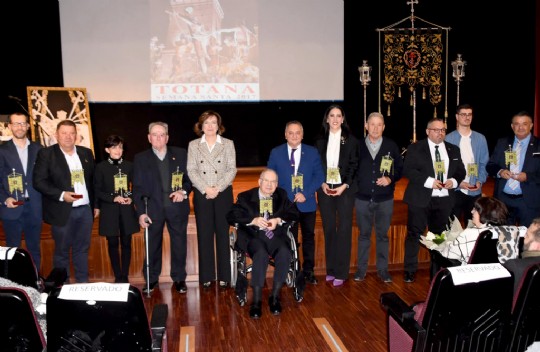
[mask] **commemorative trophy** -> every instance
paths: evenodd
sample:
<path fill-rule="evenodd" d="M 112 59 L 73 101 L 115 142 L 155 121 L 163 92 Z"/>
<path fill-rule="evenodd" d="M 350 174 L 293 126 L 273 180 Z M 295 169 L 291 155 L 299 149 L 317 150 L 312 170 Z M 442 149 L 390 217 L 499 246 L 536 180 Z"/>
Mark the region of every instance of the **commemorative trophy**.
<path fill-rule="evenodd" d="M 171 184 L 172 192 L 181 191 L 183 194 L 184 199 L 188 198 L 186 192 L 182 189 L 183 179 L 183 172 L 179 171 L 179 167 L 178 166 L 176 171 L 172 173 Z"/>
<path fill-rule="evenodd" d="M 127 178 L 127 174 L 121 172 L 121 169 L 119 169 L 117 174 L 114 175 L 114 193 L 123 198 L 127 198 L 132 194 L 129 190 L 128 182 Z"/>
<path fill-rule="evenodd" d="M 381 160 L 380 170 L 381 174 L 381 178 L 382 177 L 389 175 L 393 173 L 393 159 L 390 155 L 390 153 L 387 153 L 389 154 L 383 156 Z"/>
<path fill-rule="evenodd" d="M 20 205 L 24 204 L 24 192 L 23 185 L 22 174 L 16 173 L 14 168 L 12 169 L 12 173 L 8 175 L 8 180 L 9 192 L 14 199 L 13 205 Z"/>
<path fill-rule="evenodd" d="M 339 184 L 341 183 L 339 169 L 336 167 L 328 167 L 327 170 L 326 182 L 330 187 L 327 191 L 328 194 L 336 194 L 337 190 L 333 189 L 333 188 L 335 184 Z"/>

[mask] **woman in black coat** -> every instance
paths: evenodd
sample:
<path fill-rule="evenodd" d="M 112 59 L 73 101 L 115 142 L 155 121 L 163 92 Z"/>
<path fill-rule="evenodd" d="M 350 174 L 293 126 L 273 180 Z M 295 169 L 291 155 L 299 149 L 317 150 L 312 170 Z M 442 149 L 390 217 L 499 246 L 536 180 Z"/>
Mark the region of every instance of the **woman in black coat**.
<path fill-rule="evenodd" d="M 131 188 L 133 163 L 122 158 L 124 141 L 122 137 L 115 135 L 110 135 L 105 142 L 105 151 L 110 155 L 107 159 L 96 165 L 95 178 L 96 207 L 100 210 L 99 221 L 99 235 L 107 237 L 109 255 L 116 282 L 127 283 L 131 258 L 131 246 L 132 234 L 140 231 L 132 197 Z M 121 255 L 119 250 L 121 245 Z"/>

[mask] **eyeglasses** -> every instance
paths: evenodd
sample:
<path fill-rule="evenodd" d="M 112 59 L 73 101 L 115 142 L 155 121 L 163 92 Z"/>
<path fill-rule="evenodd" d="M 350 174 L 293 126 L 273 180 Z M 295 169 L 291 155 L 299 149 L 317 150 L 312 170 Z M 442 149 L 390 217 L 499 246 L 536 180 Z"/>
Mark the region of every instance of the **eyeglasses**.
<path fill-rule="evenodd" d="M 279 182 L 276 180 L 270 180 L 262 178 L 260 180 L 263 182 L 272 184 L 276 184 Z"/>
<path fill-rule="evenodd" d="M 474 115 L 471 113 L 459 113 L 458 115 L 461 117 L 471 117 Z"/>
<path fill-rule="evenodd" d="M 427 129 L 436 133 L 446 133 L 446 129 L 445 128 L 439 129 L 428 128 L 430 129 Z"/>
<path fill-rule="evenodd" d="M 25 127 L 29 124 L 26 122 L 12 122 L 11 124 L 16 127 Z"/>

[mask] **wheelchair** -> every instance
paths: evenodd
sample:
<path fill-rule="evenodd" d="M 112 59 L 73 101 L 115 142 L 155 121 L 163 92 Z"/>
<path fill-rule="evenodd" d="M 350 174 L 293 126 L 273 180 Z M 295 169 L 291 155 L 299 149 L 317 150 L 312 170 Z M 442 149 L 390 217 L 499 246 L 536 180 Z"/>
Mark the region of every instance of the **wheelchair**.
<path fill-rule="evenodd" d="M 248 253 L 243 251 L 237 244 L 237 232 L 239 231 L 238 224 L 235 224 L 231 231 L 229 236 L 230 246 L 231 285 L 235 290 L 236 297 L 241 307 L 244 306 L 247 302 L 248 275 L 252 270 L 252 264 Z M 291 230 L 295 222 L 292 222 L 281 225 L 287 227 L 287 235 L 292 253 L 292 257 L 285 283 L 286 286 L 292 288 L 293 296 L 297 303 L 303 301 L 303 296 L 305 285 L 305 280 L 300 268 L 298 249 L 297 245 Z M 275 267 L 274 259 L 270 258 L 270 266 Z"/>

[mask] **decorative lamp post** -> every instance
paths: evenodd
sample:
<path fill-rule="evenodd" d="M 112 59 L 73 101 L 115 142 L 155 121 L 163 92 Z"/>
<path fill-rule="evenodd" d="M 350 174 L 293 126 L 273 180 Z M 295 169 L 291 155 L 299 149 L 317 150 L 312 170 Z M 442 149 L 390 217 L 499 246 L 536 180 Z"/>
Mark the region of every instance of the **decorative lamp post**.
<path fill-rule="evenodd" d="M 464 76 L 465 76 L 465 72 L 464 69 L 467 61 L 463 61 L 462 58 L 461 54 L 457 54 L 457 58 L 456 60 L 451 62 L 451 63 L 453 70 L 453 76 L 456 81 L 457 85 L 457 102 L 456 106 L 459 105 L 460 87 L 460 83 Z"/>
<path fill-rule="evenodd" d="M 362 66 L 358 67 L 358 68 L 360 75 L 360 81 L 362 84 L 364 88 L 364 138 L 366 135 L 366 127 L 367 117 L 366 107 L 367 93 L 367 86 L 371 80 L 371 76 L 370 76 L 372 68 L 372 67 L 367 65 L 367 60 L 363 60 L 363 62 Z"/>

